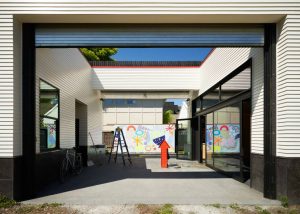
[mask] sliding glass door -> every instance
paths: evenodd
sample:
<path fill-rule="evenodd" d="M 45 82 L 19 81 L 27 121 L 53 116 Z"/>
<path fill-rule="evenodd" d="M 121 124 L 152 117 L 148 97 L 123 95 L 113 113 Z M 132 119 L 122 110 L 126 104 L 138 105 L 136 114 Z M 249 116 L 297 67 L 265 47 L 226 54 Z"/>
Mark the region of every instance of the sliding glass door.
<path fill-rule="evenodd" d="M 193 150 L 192 137 L 192 119 L 180 119 L 176 121 L 176 154 L 178 159 L 181 159 L 190 160 L 193 158 L 192 155 Z"/>
<path fill-rule="evenodd" d="M 214 123 L 213 127 L 213 166 L 225 172 L 230 173 L 234 177 L 240 177 L 240 102 L 221 109 L 214 112 L 213 115 L 213 119 Z"/>

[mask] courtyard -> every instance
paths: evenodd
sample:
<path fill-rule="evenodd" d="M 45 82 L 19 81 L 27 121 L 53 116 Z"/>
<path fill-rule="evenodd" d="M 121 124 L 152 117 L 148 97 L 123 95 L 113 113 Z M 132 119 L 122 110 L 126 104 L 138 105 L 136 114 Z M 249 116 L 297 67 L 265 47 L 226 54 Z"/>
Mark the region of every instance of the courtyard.
<path fill-rule="evenodd" d="M 123 205 L 146 204 L 163 204 L 186 205 L 223 204 L 222 205 L 238 204 L 243 205 L 279 205 L 280 201 L 271 200 L 264 198 L 262 193 L 250 188 L 248 185 L 227 177 L 195 161 L 178 160 L 174 158 L 169 159 L 169 168 L 165 169 L 160 168 L 160 158 L 156 157 L 152 157 L 134 156 L 132 166 L 127 162 L 125 167 L 119 158 L 116 164 L 113 161 L 107 164 L 107 160 L 104 156 L 92 166 L 84 168 L 83 172 L 79 175 L 71 176 L 65 183 L 61 184 L 58 181 L 47 186 L 39 192 L 35 198 L 23 202 L 30 204 L 55 203 L 61 203 L 70 206 L 78 205 L 85 206 L 104 206 Z"/>

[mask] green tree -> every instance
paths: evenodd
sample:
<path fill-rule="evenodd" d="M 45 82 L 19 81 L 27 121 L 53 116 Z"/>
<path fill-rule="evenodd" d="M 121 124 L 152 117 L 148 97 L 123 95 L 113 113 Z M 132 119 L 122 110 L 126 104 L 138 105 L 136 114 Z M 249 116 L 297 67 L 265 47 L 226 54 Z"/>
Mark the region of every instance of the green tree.
<path fill-rule="evenodd" d="M 173 118 L 173 111 L 172 110 L 168 110 L 164 112 L 163 115 L 163 124 L 168 124 L 172 122 Z"/>
<path fill-rule="evenodd" d="M 116 48 L 80 48 L 81 51 L 88 61 L 114 61 L 114 59 L 112 58 L 110 58 L 118 52 L 118 49 Z"/>

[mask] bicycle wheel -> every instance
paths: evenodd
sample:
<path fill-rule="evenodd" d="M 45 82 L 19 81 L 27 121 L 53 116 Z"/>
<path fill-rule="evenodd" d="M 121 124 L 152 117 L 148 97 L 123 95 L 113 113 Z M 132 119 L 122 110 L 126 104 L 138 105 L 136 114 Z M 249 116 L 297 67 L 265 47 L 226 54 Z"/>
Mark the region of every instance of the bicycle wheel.
<path fill-rule="evenodd" d="M 69 171 L 68 167 L 68 163 L 67 158 L 64 158 L 61 164 L 60 169 L 60 182 L 63 183 L 64 183 L 66 178 L 68 174 L 68 169 Z"/>
<path fill-rule="evenodd" d="M 75 172 L 78 176 L 82 171 L 82 167 L 83 169 L 82 165 L 81 154 L 76 154 L 75 167 Z"/>

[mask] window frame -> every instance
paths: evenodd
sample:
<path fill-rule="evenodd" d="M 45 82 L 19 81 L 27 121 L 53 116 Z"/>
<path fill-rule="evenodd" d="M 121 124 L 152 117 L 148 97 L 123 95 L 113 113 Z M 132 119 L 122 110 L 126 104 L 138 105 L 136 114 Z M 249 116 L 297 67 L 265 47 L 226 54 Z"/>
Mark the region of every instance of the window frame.
<path fill-rule="evenodd" d="M 229 74 L 221 80 L 212 86 L 207 90 L 192 101 L 194 107 L 192 110 L 192 116 L 203 115 L 204 110 L 206 112 L 213 108 L 216 108 L 217 106 L 226 102 L 228 102 L 237 98 L 240 96 L 243 96 L 250 93 L 250 97 L 253 86 L 252 88 L 253 71 L 252 73 L 253 68 L 252 63 L 252 58 L 250 58 Z M 251 71 L 250 78 L 250 88 L 240 92 L 229 98 L 224 100 L 222 100 L 222 85 L 230 80 L 242 72 L 249 67 Z M 219 93 L 219 102 L 215 104 L 204 109 L 203 108 L 203 97 L 204 97 L 216 89 L 218 89 Z M 200 111 L 196 111 L 197 102 L 200 98 Z"/>
<path fill-rule="evenodd" d="M 60 89 L 47 81 L 41 78 L 39 78 L 39 130 L 41 130 L 41 127 L 40 122 L 41 118 L 46 118 L 50 119 L 55 120 L 57 121 L 56 128 L 56 146 L 53 148 L 51 148 L 41 149 L 41 145 L 39 141 L 39 147 L 40 153 L 44 153 L 53 151 L 60 150 L 60 97 Z M 58 96 L 58 117 L 56 118 L 48 116 L 41 115 L 40 107 L 41 91 L 41 87 L 40 89 L 41 82 L 43 82 L 51 86 L 57 90 Z M 39 137 L 40 141 L 42 140 Z"/>

